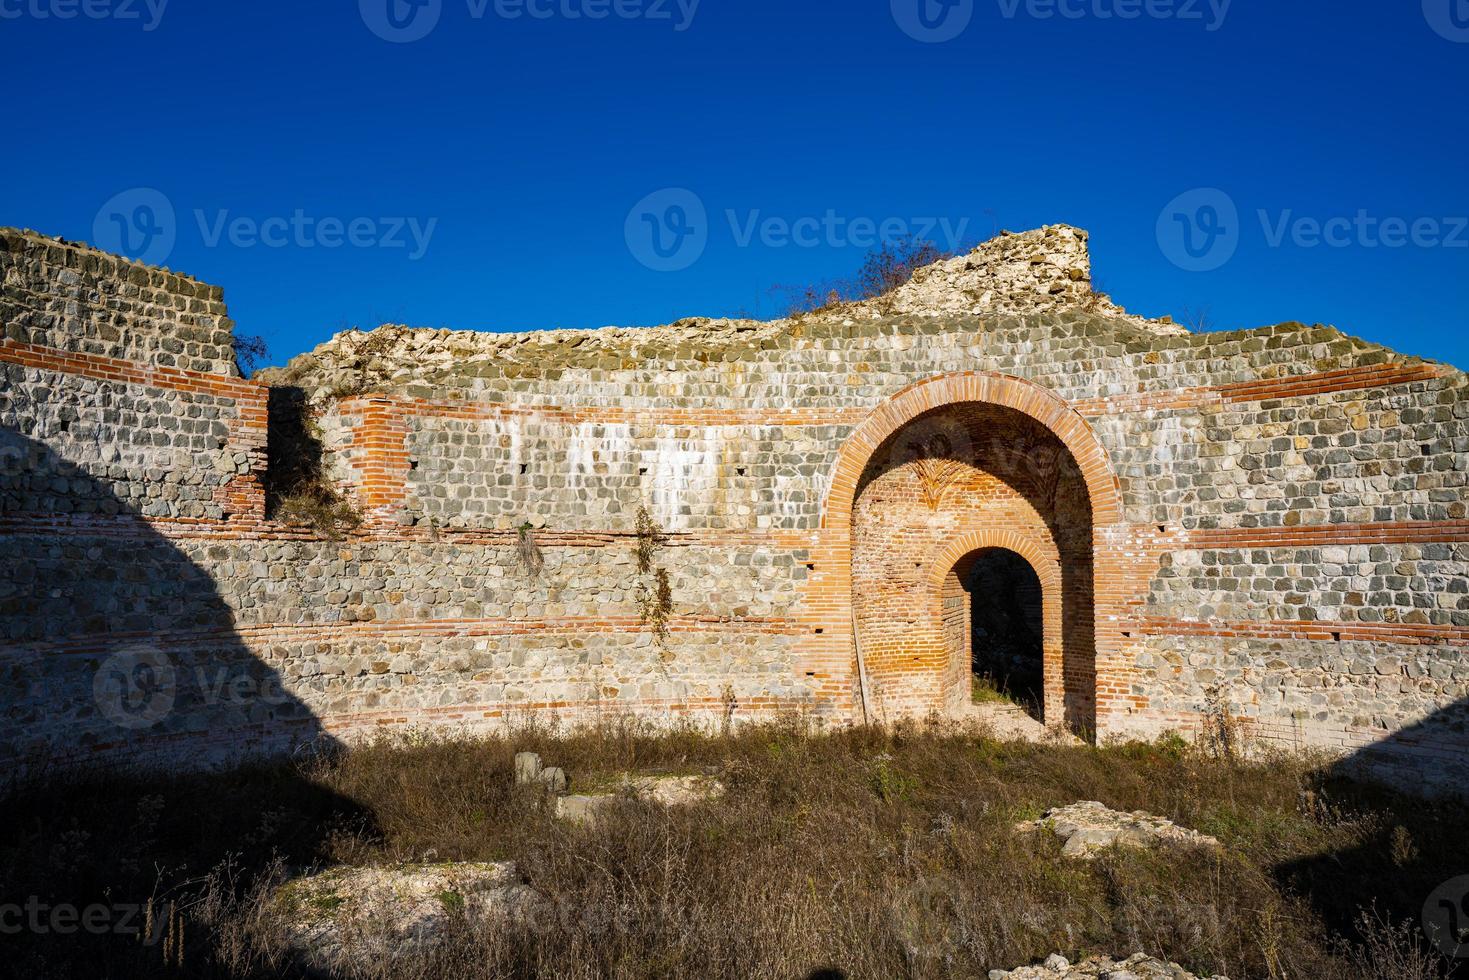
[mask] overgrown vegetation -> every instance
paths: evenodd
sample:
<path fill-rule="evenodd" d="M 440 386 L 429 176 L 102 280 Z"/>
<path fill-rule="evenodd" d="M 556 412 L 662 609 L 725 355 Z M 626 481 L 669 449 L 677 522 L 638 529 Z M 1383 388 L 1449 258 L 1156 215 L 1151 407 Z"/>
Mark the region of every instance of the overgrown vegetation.
<path fill-rule="evenodd" d="M 348 377 L 335 385 L 322 397 L 325 404 L 370 392 L 387 378 L 380 358 L 398 345 L 406 329 L 388 324 L 371 331 L 353 330 L 350 349 L 346 340 L 341 344 L 342 356 L 350 359 Z"/>
<path fill-rule="evenodd" d="M 1228 765 L 1179 739 L 1098 748 L 999 743 L 959 729 L 915 726 L 821 734 L 795 719 L 721 737 L 688 728 L 661 735 L 619 719 L 569 734 L 531 726 L 509 736 L 445 741 L 401 734 L 334 756 L 210 775 L 65 778 L 12 787 L 0 804 L 0 896 L 40 907 L 148 904 L 163 923 L 147 943 L 111 928 L 67 933 L 27 928 L 6 938 L 6 967 L 21 976 L 300 976 L 285 953 L 269 888 L 289 874 L 335 864 L 512 859 L 552 912 L 509 924 L 465 924 L 435 953 L 401 950 L 361 975 L 373 977 L 813 977 L 972 977 L 1062 954 L 1147 952 L 1238 980 L 1413 980 L 1446 975 L 1448 965 L 1424 944 L 1414 924 L 1426 897 L 1442 880 L 1464 872 L 1469 817 L 1461 803 L 1428 803 L 1340 779 L 1298 757 L 1245 758 Z M 513 753 L 534 750 L 568 768 L 575 789 L 631 772 L 710 772 L 728 787 L 722 800 L 670 809 L 628 800 L 590 828 L 555 821 L 541 792 L 513 783 Z M 1223 850 L 1114 851 L 1090 863 L 1064 859 L 1050 834 L 1016 834 L 1012 825 L 1055 806 L 1086 799 L 1156 813 L 1221 839 Z"/>
<path fill-rule="evenodd" d="M 1242 731 L 1225 689 L 1217 684 L 1206 687 L 1204 691 L 1203 731 L 1200 744 L 1215 758 L 1228 763 L 1235 763 L 1241 750 Z"/>
<path fill-rule="evenodd" d="M 331 539 L 340 538 L 361 525 L 363 517 L 354 505 L 340 494 L 324 472 L 322 435 L 309 399 L 300 388 L 272 387 L 269 392 L 268 461 L 266 484 L 267 515 L 272 519 L 310 528 Z"/>
<path fill-rule="evenodd" d="M 771 293 L 784 296 L 785 316 L 794 316 L 834 310 L 845 304 L 874 300 L 883 308 L 882 299 L 910 281 L 919 268 L 954 256 L 958 252 L 946 252 L 930 241 L 909 236 L 882 244 L 880 248 L 870 251 L 853 277 L 797 286 L 774 286 Z"/>
<path fill-rule="evenodd" d="M 673 597 L 670 576 L 666 569 L 654 565 L 657 554 L 666 543 L 667 537 L 663 529 L 645 507 L 640 507 L 637 517 L 636 531 L 637 541 L 635 554 L 638 576 L 636 594 L 642 624 L 650 626 L 657 642 L 666 649 L 666 642 L 669 636 L 668 622 L 673 610 Z"/>
<path fill-rule="evenodd" d="M 1016 700 L 1009 691 L 1007 685 L 990 675 L 971 674 L 971 702 L 977 704 L 1017 704 Z"/>
<path fill-rule="evenodd" d="M 242 377 L 249 378 L 260 367 L 264 365 L 269 357 L 269 350 L 267 342 L 263 336 L 257 335 L 234 333 L 232 340 L 232 348 L 237 370 Z"/>

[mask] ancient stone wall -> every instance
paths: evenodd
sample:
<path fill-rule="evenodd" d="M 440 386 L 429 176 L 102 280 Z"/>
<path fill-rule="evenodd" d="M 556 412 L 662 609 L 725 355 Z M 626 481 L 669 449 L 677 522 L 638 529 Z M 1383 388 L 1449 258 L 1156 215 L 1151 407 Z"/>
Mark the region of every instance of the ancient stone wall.
<path fill-rule="evenodd" d="M 485 725 L 532 714 L 586 719 L 610 711 L 737 721 L 793 709 L 839 724 L 879 710 L 951 710 L 965 679 L 944 602 L 947 573 L 977 548 L 1007 546 L 1039 568 L 1049 640 L 1047 686 L 1099 737 L 1196 729 L 1222 704 L 1266 737 L 1352 751 L 1445 778 L 1464 774 L 1469 535 L 1464 492 L 1469 445 L 1469 386 L 1463 373 L 1302 324 L 1196 336 L 1130 316 L 1091 294 L 1082 235 L 1049 229 L 1008 238 L 916 281 L 896 311 L 861 307 L 771 323 L 694 320 L 659 328 L 503 335 L 393 328 L 342 336 L 264 378 L 311 396 L 327 470 L 367 519 L 340 541 L 264 514 L 266 388 L 234 376 L 218 290 L 33 234 L 4 231 L 5 288 L 0 413 L 9 461 L 0 490 L 0 547 L 18 558 L 0 571 L 1 660 L 9 691 L 0 756 L 108 757 L 198 746 L 198 760 L 396 725 Z M 874 461 L 937 410 L 969 418 L 981 444 L 1047 446 L 1068 463 L 1056 501 L 1038 509 L 995 459 L 944 457 L 967 467 L 937 509 L 928 507 L 916 458 L 874 476 Z M 175 675 L 168 711 L 134 683 L 141 723 L 120 726 L 104 673 L 140 658 Z M 897 630 L 862 623 L 871 598 L 887 601 Z M 644 550 L 637 525 L 644 509 L 664 532 Z M 918 656 L 918 686 L 886 668 Z M 872 509 L 887 480 L 892 514 Z M 655 607 L 661 569 L 672 603 Z"/>

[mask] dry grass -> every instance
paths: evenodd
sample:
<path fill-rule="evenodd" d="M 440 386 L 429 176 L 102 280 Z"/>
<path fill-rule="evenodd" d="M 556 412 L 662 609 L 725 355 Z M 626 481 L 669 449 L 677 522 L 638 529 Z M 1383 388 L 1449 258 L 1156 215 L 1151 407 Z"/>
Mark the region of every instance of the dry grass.
<path fill-rule="evenodd" d="M 806 977 L 828 968 L 852 977 L 969 977 L 1062 953 L 1145 951 L 1232 978 L 1396 978 L 1441 976 L 1442 969 L 1401 926 L 1442 879 L 1463 871 L 1463 807 L 1428 804 L 1330 778 L 1302 759 L 1218 760 L 1177 740 L 1096 748 L 1006 744 L 947 727 L 864 729 L 822 735 L 793 720 L 721 737 L 690 730 L 657 735 L 629 722 L 565 734 L 532 726 L 507 737 L 437 740 L 422 736 L 389 737 L 331 759 L 205 777 L 51 782 L 17 791 L 0 805 L 0 823 L 15 830 L 0 848 L 4 895 L 41 894 L 80 903 L 105 893 L 177 900 L 186 926 L 177 975 L 258 976 L 289 974 L 263 889 L 289 870 L 345 863 L 514 859 L 553 911 L 512 927 L 461 930 L 434 954 L 405 954 L 367 975 L 389 977 Z M 627 801 L 591 829 L 556 822 L 539 793 L 513 785 L 513 753 L 536 750 L 584 787 L 628 771 L 716 773 L 729 789 L 723 800 L 675 810 Z M 1082 864 L 1063 859 L 1049 835 L 1016 835 L 1011 825 L 1053 806 L 1086 799 L 1153 812 L 1222 839 L 1223 851 L 1119 852 Z M 26 934 L 15 960 L 45 974 L 151 975 L 163 972 L 162 950 L 110 936 L 76 938 Z M 1372 923 L 1357 917 L 1375 903 Z"/>

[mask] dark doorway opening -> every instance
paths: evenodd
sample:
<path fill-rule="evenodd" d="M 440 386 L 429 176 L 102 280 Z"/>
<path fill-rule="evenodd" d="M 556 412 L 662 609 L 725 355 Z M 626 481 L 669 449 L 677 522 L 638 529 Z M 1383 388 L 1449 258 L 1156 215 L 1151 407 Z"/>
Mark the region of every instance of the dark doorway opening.
<path fill-rule="evenodd" d="M 970 599 L 972 689 L 977 700 L 992 698 L 1013 700 L 1033 717 L 1041 721 L 1044 702 L 1043 634 L 1043 589 L 1034 568 L 1017 553 L 995 547 L 976 554 L 962 581 Z"/>

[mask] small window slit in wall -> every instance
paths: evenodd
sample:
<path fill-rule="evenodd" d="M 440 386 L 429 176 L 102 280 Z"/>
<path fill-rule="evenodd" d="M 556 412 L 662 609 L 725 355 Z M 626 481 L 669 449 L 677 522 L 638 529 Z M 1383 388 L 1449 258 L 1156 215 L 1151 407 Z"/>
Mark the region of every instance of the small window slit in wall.
<path fill-rule="evenodd" d="M 824 628 L 818 628 L 820 627 L 814 629 L 814 633 L 818 635 L 824 634 Z"/>
<path fill-rule="evenodd" d="M 741 477 L 746 476 L 746 468 L 742 467 L 738 467 L 736 470 L 737 475 Z"/>
<path fill-rule="evenodd" d="M 520 474 L 524 475 L 528 473 L 529 464 L 525 463 L 521 463 L 519 470 Z"/>

